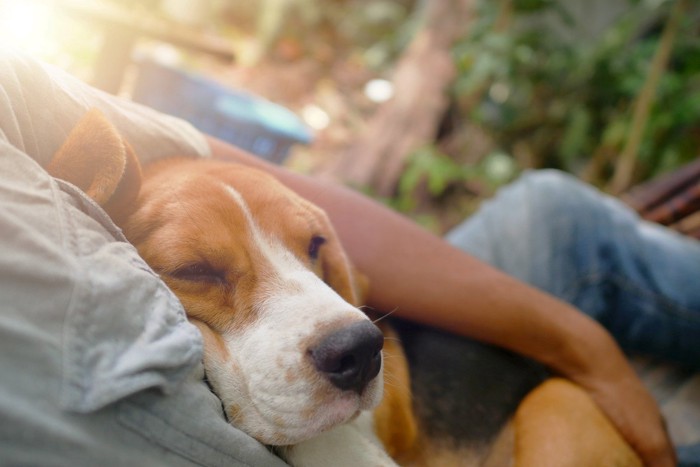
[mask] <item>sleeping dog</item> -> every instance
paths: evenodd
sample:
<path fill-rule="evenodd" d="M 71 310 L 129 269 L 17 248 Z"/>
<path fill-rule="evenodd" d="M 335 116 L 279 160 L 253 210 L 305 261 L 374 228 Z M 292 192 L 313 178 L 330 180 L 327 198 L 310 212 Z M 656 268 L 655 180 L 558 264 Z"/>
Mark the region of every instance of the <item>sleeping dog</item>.
<path fill-rule="evenodd" d="M 513 354 L 429 328 L 395 320 L 372 321 L 359 307 L 367 284 L 349 262 L 326 215 L 318 207 L 299 197 L 268 174 L 239 164 L 204 159 L 170 158 L 141 167 L 129 146 L 99 111 L 91 111 L 81 120 L 46 169 L 54 176 L 76 184 L 108 212 L 149 265 L 158 273 L 183 303 L 191 322 L 198 327 L 205 341 L 204 365 L 209 385 L 221 400 L 225 416 L 235 426 L 275 449 L 292 466 L 488 465 L 561 466 L 639 465 L 639 460 L 583 391 L 567 381 L 548 377 L 541 366 Z"/>

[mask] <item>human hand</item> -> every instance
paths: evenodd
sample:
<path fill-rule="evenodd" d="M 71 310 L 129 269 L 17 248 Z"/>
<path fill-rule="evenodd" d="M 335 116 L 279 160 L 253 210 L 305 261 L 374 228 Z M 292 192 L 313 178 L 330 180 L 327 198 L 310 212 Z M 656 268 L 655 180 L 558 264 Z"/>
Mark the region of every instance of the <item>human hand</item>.
<path fill-rule="evenodd" d="M 618 359 L 613 358 L 598 372 L 594 374 L 569 375 L 571 379 L 584 388 L 617 428 L 621 434 L 641 458 L 645 466 L 654 467 L 671 467 L 677 464 L 674 451 L 663 418 L 655 401 L 631 368 L 624 358 Z"/>

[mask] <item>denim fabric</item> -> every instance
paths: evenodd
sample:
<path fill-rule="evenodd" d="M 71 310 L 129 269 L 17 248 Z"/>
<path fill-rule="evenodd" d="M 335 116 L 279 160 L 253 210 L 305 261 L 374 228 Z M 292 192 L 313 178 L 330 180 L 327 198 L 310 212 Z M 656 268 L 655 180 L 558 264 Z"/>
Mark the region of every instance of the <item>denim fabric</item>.
<path fill-rule="evenodd" d="M 555 171 L 539 171 L 526 173 L 521 179 L 500 191 L 494 199 L 484 203 L 480 211 L 448 234 L 448 241 L 473 255 L 526 282 L 574 305 L 603 324 L 627 352 L 652 356 L 683 365 L 685 378 L 675 382 L 694 384 L 695 401 L 688 406 L 696 426 L 684 431 L 684 438 L 691 443 L 700 443 L 700 382 L 691 375 L 700 368 L 700 242 L 639 219 L 636 214 L 615 198 L 609 197 L 565 174 Z M 672 403 L 676 396 L 668 393 L 663 403 Z"/>

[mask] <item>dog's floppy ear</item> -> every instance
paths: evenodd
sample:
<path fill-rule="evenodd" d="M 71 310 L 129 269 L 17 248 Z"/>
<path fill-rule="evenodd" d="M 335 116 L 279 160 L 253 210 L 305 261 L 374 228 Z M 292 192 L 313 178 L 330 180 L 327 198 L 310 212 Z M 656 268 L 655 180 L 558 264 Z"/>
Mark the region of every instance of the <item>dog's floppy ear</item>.
<path fill-rule="evenodd" d="M 48 165 L 47 170 L 52 176 L 72 183 L 81 189 L 108 212 L 113 217 L 121 213 L 136 200 L 141 184 L 141 167 L 133 150 L 116 129 L 98 109 L 92 109 L 78 122 Z"/>

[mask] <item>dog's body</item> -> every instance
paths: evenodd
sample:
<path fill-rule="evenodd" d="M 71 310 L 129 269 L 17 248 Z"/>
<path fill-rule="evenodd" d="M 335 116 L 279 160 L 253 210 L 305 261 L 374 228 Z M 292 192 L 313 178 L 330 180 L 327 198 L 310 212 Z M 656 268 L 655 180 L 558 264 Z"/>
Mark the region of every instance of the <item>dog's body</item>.
<path fill-rule="evenodd" d="M 595 465 L 619 455 L 623 465 L 637 465 L 635 456 L 603 417 L 581 416 L 566 439 L 539 439 L 548 428 L 538 426 L 537 419 L 544 414 L 550 427 L 568 415 L 551 413 L 552 402 L 580 404 L 581 391 L 566 382 L 553 381 L 554 389 L 530 403 L 521 399 L 546 377 L 541 367 L 509 353 L 417 325 L 384 320 L 379 323 L 386 338 L 358 307 L 362 300 L 362 281 L 349 263 L 325 214 L 266 174 L 244 166 L 225 162 L 176 158 L 151 164 L 142 172 L 127 144 L 111 141 L 119 137 L 99 114 L 92 112 L 79 125 L 48 168 L 53 174 L 77 184 L 107 209 L 145 259 L 182 301 L 191 321 L 200 329 L 205 341 L 205 367 L 209 383 L 221 400 L 229 422 L 266 444 L 279 447 L 279 453 L 293 465 L 391 466 L 395 460 L 404 465 L 508 465 L 515 459 L 521 465 Z M 85 177 L 85 152 L 123 161 L 93 167 Z M 580 433 L 601 432 L 602 441 Z M 93 134 L 111 140 L 95 143 Z"/>

